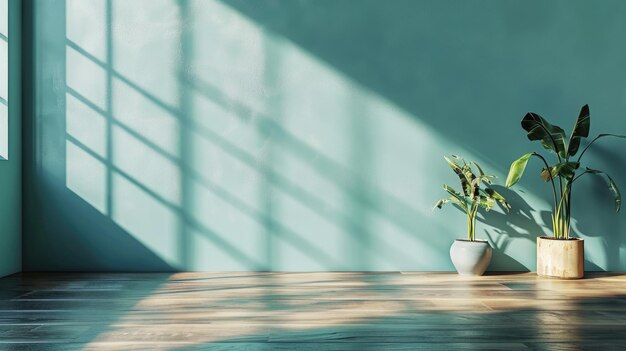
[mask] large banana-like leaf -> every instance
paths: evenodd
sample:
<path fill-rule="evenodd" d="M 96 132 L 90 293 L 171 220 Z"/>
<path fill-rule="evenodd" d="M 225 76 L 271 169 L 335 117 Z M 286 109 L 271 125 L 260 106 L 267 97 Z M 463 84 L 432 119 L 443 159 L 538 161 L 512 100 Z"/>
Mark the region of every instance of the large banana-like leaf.
<path fill-rule="evenodd" d="M 494 206 L 496 201 L 494 198 L 487 196 L 482 195 L 480 196 L 479 196 L 477 200 L 476 199 L 478 205 L 486 209 L 486 211 L 490 211 L 493 207 Z"/>
<path fill-rule="evenodd" d="M 581 110 L 577 119 L 569 141 L 568 150 L 568 156 L 574 156 L 578 151 L 580 144 L 582 138 L 588 137 L 590 128 L 590 114 L 588 105 L 584 105 Z"/>
<path fill-rule="evenodd" d="M 512 186 L 518 182 L 521 178 L 524 172 L 529 159 L 536 153 L 533 152 L 525 154 L 511 164 L 509 172 L 507 177 L 505 186 L 508 188 Z"/>
<path fill-rule="evenodd" d="M 446 184 L 445 183 L 443 187 L 446 192 L 447 192 L 458 201 L 460 207 L 461 206 L 466 212 L 468 208 L 466 197 L 463 196 L 463 195 L 456 191 L 450 186 Z"/>
<path fill-rule="evenodd" d="M 619 212 L 621 208 L 621 195 L 619 190 L 616 184 L 612 178 L 607 174 L 601 171 L 593 169 L 587 167 L 586 172 L 591 174 L 602 175 L 606 178 L 608 185 L 609 190 L 611 191 L 614 197 L 615 201 L 615 206 L 616 212 Z"/>
<path fill-rule="evenodd" d="M 459 178 L 461 182 L 461 184 L 462 190 L 465 196 L 469 195 L 468 189 L 470 189 L 469 182 L 469 181 L 465 176 L 462 171 L 460 166 L 455 162 L 453 160 L 446 156 L 444 156 L 444 158 L 451 168 Z M 444 188 L 446 187 L 444 184 Z"/>
<path fill-rule="evenodd" d="M 510 205 L 501 194 L 490 188 L 486 188 L 485 191 L 488 195 L 489 197 L 494 199 L 494 200 L 499 202 L 507 211 L 511 209 Z"/>
<path fill-rule="evenodd" d="M 549 170 L 545 168 L 542 169 L 541 176 L 544 181 L 548 181 L 553 178 L 557 176 L 561 176 L 565 178 L 572 178 L 575 174 L 576 171 L 580 166 L 579 162 L 563 162 L 558 164 L 551 166 Z"/>
<path fill-rule="evenodd" d="M 464 163 L 461 169 L 466 179 L 468 180 L 471 187 L 468 189 L 470 198 L 473 199 L 479 195 L 480 182 L 480 178 L 475 175 L 472 168 L 470 164 Z"/>
<path fill-rule="evenodd" d="M 486 175 L 483 170 L 478 163 L 471 161 L 473 162 L 469 162 L 476 167 L 479 173 L 479 180 L 485 183 L 486 184 L 491 185 L 492 183 L 491 179 L 496 178 L 496 176 L 492 175 Z"/>
<path fill-rule="evenodd" d="M 523 117 L 521 124 L 523 129 L 527 131 L 527 136 L 530 141 L 540 140 L 544 148 L 551 150 L 558 154 L 562 158 L 566 158 L 567 154 L 565 143 L 565 133 L 563 129 L 548 122 L 542 117 L 535 113 L 529 112 Z"/>
<path fill-rule="evenodd" d="M 444 156 L 445 159 L 455 173 L 456 173 L 460 180 L 463 192 L 465 196 L 473 197 L 475 192 L 473 182 L 472 182 L 475 177 L 471 172 L 471 169 L 467 170 L 467 166 L 464 161 L 463 166 L 459 165 L 451 159 L 446 156 Z M 457 156 L 453 156 L 454 158 L 463 160 Z"/>

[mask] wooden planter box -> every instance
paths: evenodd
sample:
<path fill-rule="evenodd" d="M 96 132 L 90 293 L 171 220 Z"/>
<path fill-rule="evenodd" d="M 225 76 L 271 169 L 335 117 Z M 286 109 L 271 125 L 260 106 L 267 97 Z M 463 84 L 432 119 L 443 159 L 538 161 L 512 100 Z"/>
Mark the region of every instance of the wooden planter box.
<path fill-rule="evenodd" d="M 548 237 L 537 237 L 537 274 L 540 276 L 570 279 L 578 279 L 584 277 L 584 240 L 579 238 L 565 240 L 555 239 Z"/>

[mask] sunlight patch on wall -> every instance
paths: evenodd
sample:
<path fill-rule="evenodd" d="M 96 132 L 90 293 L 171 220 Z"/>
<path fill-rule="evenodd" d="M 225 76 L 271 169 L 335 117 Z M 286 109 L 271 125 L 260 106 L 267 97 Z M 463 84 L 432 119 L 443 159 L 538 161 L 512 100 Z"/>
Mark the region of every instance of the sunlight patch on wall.
<path fill-rule="evenodd" d="M 8 38 L 8 0 L 0 0 L 0 35 L 1 35 Z"/>
<path fill-rule="evenodd" d="M 249 208 L 245 205 L 232 200 L 228 195 L 206 186 L 200 182 L 189 179 L 191 191 L 194 195 L 188 215 L 193 219 L 190 234 L 193 250 L 194 264 L 200 267 L 211 267 L 217 270 L 245 269 L 264 269 L 265 267 L 260 263 L 264 261 L 263 252 L 259 249 L 265 246 L 262 234 L 264 230 L 263 218 L 255 214 L 254 209 Z"/>
<path fill-rule="evenodd" d="M 107 189 L 106 180 L 106 165 L 96 158 L 83 148 L 68 140 L 66 143 L 66 186 L 100 212 L 106 214 Z"/>
<path fill-rule="evenodd" d="M 269 58 L 265 46 L 266 41 L 269 36 L 259 25 L 241 15 L 219 1 L 189 1 L 188 4 L 192 22 L 187 29 L 194 33 L 192 46 L 193 50 L 193 58 L 191 64 L 186 67 L 194 81 L 210 83 L 211 90 L 225 97 L 231 101 L 245 101 L 249 108 L 256 113 L 264 113 L 268 97 L 274 93 L 266 84 L 265 78 Z"/>
<path fill-rule="evenodd" d="M 237 147 L 237 149 L 246 154 L 257 163 L 262 162 L 263 149 L 267 144 L 269 140 L 256 125 L 258 118 L 254 114 L 246 116 L 242 116 L 224 101 L 221 104 L 210 98 L 206 97 L 211 95 L 209 91 L 205 91 L 200 87 L 195 88 L 205 92 L 203 93 L 192 92 L 190 99 L 190 103 L 193 107 L 193 113 L 190 117 L 191 128 L 196 135 L 193 139 L 201 143 L 206 143 L 219 144 L 217 139 L 227 141 L 232 145 Z M 190 89 L 192 91 L 195 81 L 187 85 L 184 89 Z M 199 171 L 208 170 L 200 165 Z M 201 156 L 199 155 L 196 161 L 200 161 Z"/>
<path fill-rule="evenodd" d="M 200 131 L 190 131 L 188 138 L 192 150 L 196 150 L 190 163 L 190 171 L 194 172 L 192 178 L 201 183 L 207 183 L 226 192 L 238 201 L 255 210 L 262 210 L 262 204 L 257 199 L 259 188 L 263 185 L 262 173 L 258 162 L 253 153 L 247 153 L 244 149 L 239 152 L 225 152 L 223 145 L 240 145 L 236 142 L 242 139 L 232 136 L 217 140 L 205 135 Z"/>
<path fill-rule="evenodd" d="M 116 76 L 113 80 L 112 95 L 113 93 L 112 114 L 115 123 L 135 133 L 157 148 L 166 156 L 175 158 L 179 156 L 181 122 L 178 117 L 158 104 L 136 89 L 130 86 Z"/>
<path fill-rule="evenodd" d="M 120 127 L 114 126 L 112 132 L 113 156 L 113 165 L 121 171 L 146 187 L 146 191 L 153 193 L 167 202 L 176 205 L 180 205 L 180 196 L 181 172 L 176 163 L 154 150 Z"/>
<path fill-rule="evenodd" d="M 121 175 L 114 174 L 113 178 L 111 195 L 113 200 L 111 218 L 134 237 L 170 264 L 177 266 L 181 259 L 178 254 L 180 239 L 178 233 L 178 229 L 181 221 L 180 214 L 171 207 L 157 201 L 138 186 Z"/>
<path fill-rule="evenodd" d="M 179 101 L 178 77 L 180 73 L 179 60 L 181 52 L 181 39 L 182 24 L 180 20 L 180 5 L 187 1 L 165 0 L 140 0 L 138 1 L 112 1 L 112 21 L 111 25 L 112 35 L 111 47 L 113 58 L 112 67 L 123 76 L 134 83 L 141 89 L 148 92 L 167 105 L 176 106 Z"/>
<path fill-rule="evenodd" d="M 66 18 L 69 19 L 66 24 L 66 38 L 75 43 L 91 55 L 103 62 L 107 60 L 106 35 L 106 0 L 91 0 L 87 1 L 81 0 L 65 0 L 66 12 Z"/>
<path fill-rule="evenodd" d="M 73 137 L 94 153 L 101 157 L 106 157 L 106 119 L 99 113 L 95 111 L 72 95 L 68 93 L 66 95 L 66 130 L 69 135 Z"/>
<path fill-rule="evenodd" d="M 106 110 L 107 78 L 105 69 L 100 66 L 95 62 L 68 46 L 66 49 L 66 83 L 68 87 L 77 92 L 88 100 L 100 109 Z"/>

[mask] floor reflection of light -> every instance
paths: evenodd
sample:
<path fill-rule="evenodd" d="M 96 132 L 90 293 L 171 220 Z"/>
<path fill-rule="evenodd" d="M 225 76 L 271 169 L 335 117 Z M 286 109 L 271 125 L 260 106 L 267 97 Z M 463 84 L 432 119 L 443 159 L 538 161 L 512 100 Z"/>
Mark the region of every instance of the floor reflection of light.
<path fill-rule="evenodd" d="M 267 342 L 268 337 L 275 341 L 293 341 L 314 340 L 324 334 L 349 330 L 398 330 L 398 321 L 402 321 L 400 329 L 410 328 L 415 333 L 430 328 L 434 317 L 439 321 L 451 320 L 470 326 L 477 321 L 485 335 L 504 326 L 490 322 L 493 315 L 495 321 L 517 321 L 512 327 L 537 328 L 527 336 L 536 342 L 548 342 L 557 340 L 570 340 L 575 343 L 582 337 L 577 334 L 586 321 L 583 317 L 587 301 L 599 301 L 623 290 L 617 284 L 626 281 L 626 277 L 600 276 L 578 281 L 559 281 L 540 278 L 530 273 L 505 276 L 505 285 L 501 276 L 465 278 L 452 273 L 384 274 L 352 273 L 272 273 L 268 274 L 242 273 L 229 274 L 193 273 L 180 273 L 171 276 L 168 282 L 132 307 L 127 313 L 93 341 L 92 345 L 139 340 L 145 342 L 162 334 L 163 349 L 168 349 L 178 341 L 187 345 L 208 345 L 223 342 Z M 616 287 L 610 290 L 598 288 L 611 285 Z M 575 286 L 580 287 L 574 295 Z M 165 332 L 162 325 L 168 325 Z"/>

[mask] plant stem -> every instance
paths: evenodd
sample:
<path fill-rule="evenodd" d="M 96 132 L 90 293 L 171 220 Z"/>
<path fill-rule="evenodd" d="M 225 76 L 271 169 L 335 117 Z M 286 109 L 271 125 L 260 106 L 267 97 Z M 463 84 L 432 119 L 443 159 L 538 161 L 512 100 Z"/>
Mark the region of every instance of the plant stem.
<path fill-rule="evenodd" d="M 567 238 L 569 238 L 569 236 L 571 229 L 570 225 L 571 221 L 571 206 L 572 188 L 572 184 L 574 179 L 573 175 L 572 177 L 568 182 L 566 190 L 567 190 L 566 195 L 567 193 L 567 200 L 566 204 L 567 210 Z"/>
<path fill-rule="evenodd" d="M 563 235 L 565 239 L 569 239 L 569 222 L 570 218 L 569 211 L 569 191 L 567 188 L 567 184 L 566 187 L 563 197 L 564 197 L 563 207 L 564 205 L 563 218 L 564 226 L 563 231 Z"/>
<path fill-rule="evenodd" d="M 600 134 L 594 138 L 583 150 L 579 156 L 577 160 L 579 163 L 582 157 L 592 144 L 600 138 L 604 137 L 609 136 L 620 138 L 626 138 L 626 135 L 605 134 Z"/>
<path fill-rule="evenodd" d="M 467 213 L 468 229 L 468 240 L 473 241 L 475 240 L 475 235 L 476 217 L 478 206 L 476 203 L 472 203 L 471 207 Z"/>
<path fill-rule="evenodd" d="M 572 184 L 578 179 L 585 174 L 586 174 L 590 173 L 587 171 L 585 171 L 583 172 L 577 176 L 573 178 L 572 179 L 570 185 L 571 188 L 571 184 Z"/>
<path fill-rule="evenodd" d="M 602 135 L 598 135 L 585 147 L 579 156 L 577 160 L 577 162 L 580 162 L 581 159 L 589 147 L 596 141 L 601 137 L 602 137 Z"/>
<path fill-rule="evenodd" d="M 558 162 L 561 163 L 562 161 L 561 157 L 558 152 L 558 148 L 555 140 L 549 130 L 546 129 L 544 125 L 539 124 L 540 126 L 546 133 L 550 138 L 552 142 L 554 147 L 554 151 L 558 159 Z M 548 169 L 549 171 L 549 168 Z"/>
<path fill-rule="evenodd" d="M 552 185 L 553 195 L 554 207 L 554 211 L 558 210 L 557 209 L 557 200 L 556 185 L 554 181 L 554 177 L 550 176 L 551 183 Z M 532 154 L 538 157 L 543 161 L 545 165 L 547 170 L 550 171 L 550 168 L 545 158 L 539 154 L 535 152 Z M 554 236 L 556 236 L 556 233 L 553 233 Z"/>
<path fill-rule="evenodd" d="M 557 177 L 559 178 L 559 188 L 560 198 L 562 199 L 564 194 L 563 189 L 563 185 L 562 178 L 561 176 Z M 548 172 L 550 172 L 550 169 L 548 169 Z"/>

